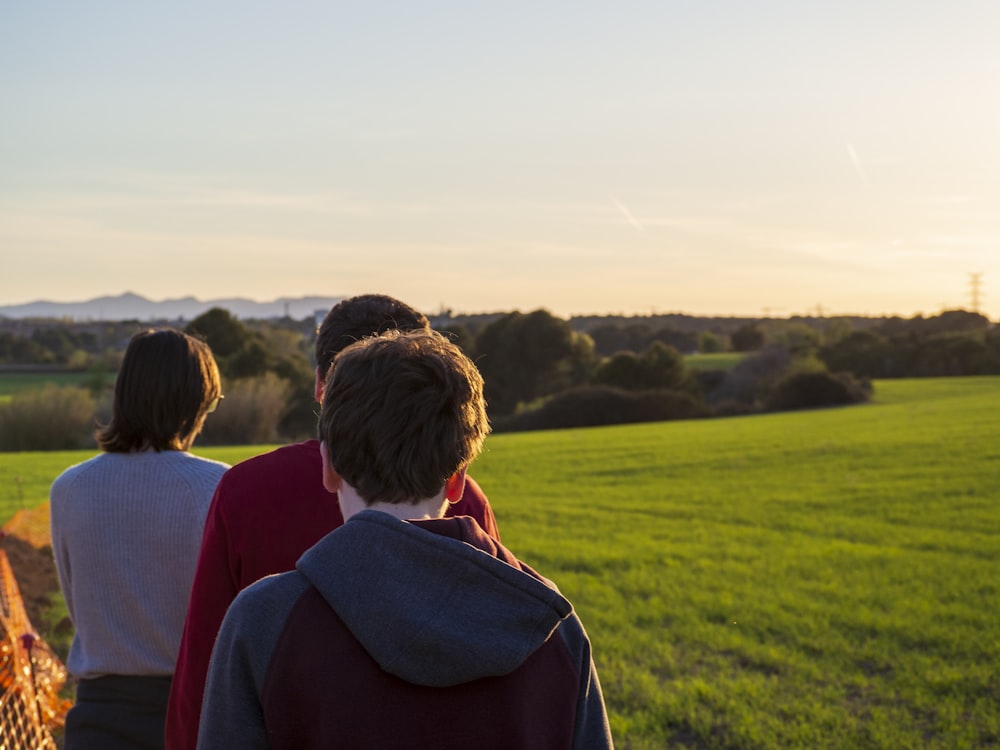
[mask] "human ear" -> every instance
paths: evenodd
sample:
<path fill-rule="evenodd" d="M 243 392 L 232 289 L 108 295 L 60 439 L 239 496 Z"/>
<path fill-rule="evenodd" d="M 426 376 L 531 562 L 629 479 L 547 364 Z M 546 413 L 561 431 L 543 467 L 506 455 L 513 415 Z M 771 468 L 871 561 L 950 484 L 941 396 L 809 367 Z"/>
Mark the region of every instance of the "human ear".
<path fill-rule="evenodd" d="M 448 479 L 445 486 L 445 499 L 451 504 L 457 503 L 463 497 L 466 480 L 466 469 L 461 469 Z"/>
<path fill-rule="evenodd" d="M 320 450 L 322 459 L 323 481 L 324 486 L 329 492 L 334 493 L 339 492 L 343 480 L 333 467 L 330 461 L 329 453 L 325 441 L 320 442 Z"/>

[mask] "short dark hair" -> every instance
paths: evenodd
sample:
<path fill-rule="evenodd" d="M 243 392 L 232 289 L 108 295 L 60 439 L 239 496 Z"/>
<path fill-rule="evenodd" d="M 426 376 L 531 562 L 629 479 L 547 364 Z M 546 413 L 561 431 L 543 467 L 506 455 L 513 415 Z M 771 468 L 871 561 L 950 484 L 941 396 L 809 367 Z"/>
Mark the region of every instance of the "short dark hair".
<path fill-rule="evenodd" d="M 315 347 L 316 366 L 325 378 L 332 362 L 338 353 L 348 346 L 363 338 L 390 330 L 407 330 L 430 329 L 430 323 L 426 316 L 400 300 L 381 294 L 365 294 L 342 300 L 331 309 L 318 329 Z"/>
<path fill-rule="evenodd" d="M 102 451 L 123 453 L 145 450 L 187 450 L 201 429 L 212 402 L 221 395 L 221 383 L 218 368 L 209 346 L 204 342 L 176 329 L 148 329 L 134 335 L 128 345 L 115 383 L 112 416 L 110 424 L 98 428 L 96 438 Z"/>
<path fill-rule="evenodd" d="M 378 336 L 365 338 L 343 350 L 335 359 L 326 384 L 319 424 L 319 438 L 326 443 L 333 469 L 368 502 L 405 503 L 433 497 L 457 471 L 466 468 L 480 451 L 490 428 L 486 414 L 482 377 L 471 360 L 441 334 L 428 329 L 408 332 L 392 330 Z"/>

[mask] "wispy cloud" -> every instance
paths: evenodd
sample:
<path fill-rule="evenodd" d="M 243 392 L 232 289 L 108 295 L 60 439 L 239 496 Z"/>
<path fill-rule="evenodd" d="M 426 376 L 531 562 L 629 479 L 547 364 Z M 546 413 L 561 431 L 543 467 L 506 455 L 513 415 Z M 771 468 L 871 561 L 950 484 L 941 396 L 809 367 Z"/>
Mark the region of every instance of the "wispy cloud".
<path fill-rule="evenodd" d="M 636 218 L 629 209 L 613 196 L 609 196 L 612 202 L 622 214 L 627 221 L 639 232 L 644 232 L 645 228 Z"/>
<path fill-rule="evenodd" d="M 863 183 L 867 186 L 869 183 L 869 179 L 866 171 L 852 143 L 849 142 L 845 144 L 848 155 L 855 171 Z"/>

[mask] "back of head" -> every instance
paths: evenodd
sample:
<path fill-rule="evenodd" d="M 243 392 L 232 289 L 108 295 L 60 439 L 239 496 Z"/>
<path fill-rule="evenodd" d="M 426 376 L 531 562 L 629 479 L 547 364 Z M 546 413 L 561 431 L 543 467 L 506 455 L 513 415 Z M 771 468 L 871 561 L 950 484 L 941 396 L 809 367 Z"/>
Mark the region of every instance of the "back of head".
<path fill-rule="evenodd" d="M 382 333 L 389 330 L 408 330 L 429 329 L 430 325 L 426 316 L 399 300 L 383 294 L 368 294 L 357 296 L 341 301 L 331 309 L 318 329 L 315 350 L 317 368 L 325 376 L 338 353 L 348 346 L 366 337 Z"/>
<path fill-rule="evenodd" d="M 214 400 L 221 396 L 221 382 L 216 362 L 207 344 L 178 330 L 168 329 L 149 329 L 133 336 L 126 350 L 115 384 L 112 418 L 110 423 L 97 431 L 96 436 L 101 449 L 110 452 L 128 452 L 146 450 L 187 450 L 199 432 Z"/>
<path fill-rule="evenodd" d="M 334 361 L 326 385 L 319 425 L 319 438 L 326 443 L 333 469 L 369 503 L 380 502 L 396 504 L 421 501 L 438 493 L 452 475 L 468 466 L 479 452 L 489 431 L 481 374 L 460 349 L 438 333 L 428 329 L 406 332 L 391 330 L 379 336 L 364 339 L 343 350 Z"/>

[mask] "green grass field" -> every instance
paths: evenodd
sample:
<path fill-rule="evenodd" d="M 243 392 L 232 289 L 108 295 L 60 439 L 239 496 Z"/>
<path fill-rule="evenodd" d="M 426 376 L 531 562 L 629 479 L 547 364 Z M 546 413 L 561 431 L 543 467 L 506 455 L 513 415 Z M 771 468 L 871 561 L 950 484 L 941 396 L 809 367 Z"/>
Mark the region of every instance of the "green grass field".
<path fill-rule="evenodd" d="M 1000 378 L 878 381 L 874 403 L 852 408 L 711 420 L 493 436 L 471 472 L 490 495 L 506 545 L 560 586 L 576 606 L 590 633 L 618 748 L 782 748 L 979 748 L 1000 745 Z M 0 517 L 45 501 L 48 483 L 61 468 L 89 454 L 0 454 Z M 260 446 L 196 451 L 229 462 L 266 450 Z"/>
<path fill-rule="evenodd" d="M 60 386 L 75 386 L 79 385 L 92 375 L 86 372 L 17 373 L 3 372 L 0 376 L 0 404 L 8 402 L 13 395 L 22 391 L 41 387 L 47 384 L 54 384 Z"/>
<path fill-rule="evenodd" d="M 717 353 L 697 353 L 684 356 L 685 365 L 692 370 L 726 369 L 730 369 L 746 356 L 744 353 L 736 352 L 721 352 Z"/>

